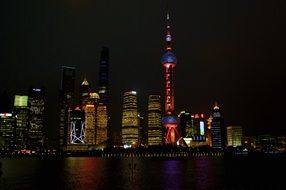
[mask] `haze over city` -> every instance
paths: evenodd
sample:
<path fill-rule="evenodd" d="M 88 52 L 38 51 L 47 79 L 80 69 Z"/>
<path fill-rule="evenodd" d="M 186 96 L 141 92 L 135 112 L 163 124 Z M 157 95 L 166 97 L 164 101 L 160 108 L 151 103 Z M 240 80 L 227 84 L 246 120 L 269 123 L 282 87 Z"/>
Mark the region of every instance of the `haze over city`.
<path fill-rule="evenodd" d="M 14 1 L 2 0 L 1 5 L 1 26 L 0 30 L 1 52 L 1 58 L 0 93 L 7 91 L 12 99 L 14 94 L 27 94 L 29 85 L 45 86 L 47 97 L 47 126 L 51 140 L 57 131 L 57 120 L 58 96 L 60 85 L 60 69 L 62 65 L 76 67 L 76 89 L 78 90 L 84 75 L 95 90 L 98 82 L 100 49 L 106 45 L 110 50 L 110 64 L 109 68 L 111 123 L 114 132 L 119 132 L 121 124 L 122 97 L 124 90 L 133 89 L 138 92 L 139 111 L 146 116 L 148 94 L 155 93 L 164 94 L 164 70 L 160 60 L 165 50 L 165 29 L 166 1 L 74 1 Z M 285 127 L 282 120 L 285 114 L 285 86 L 286 82 L 284 46 L 285 42 L 285 12 L 282 5 L 282 1 L 213 1 L 209 0 L 201 2 L 183 0 L 179 2 L 169 1 L 170 22 L 172 27 L 173 45 L 173 52 L 177 55 L 178 63 L 175 69 L 175 109 L 178 114 L 182 109 L 195 113 L 210 114 L 215 101 L 219 103 L 226 125 L 241 125 L 246 134 L 270 133 L 277 134 L 285 134 Z"/>

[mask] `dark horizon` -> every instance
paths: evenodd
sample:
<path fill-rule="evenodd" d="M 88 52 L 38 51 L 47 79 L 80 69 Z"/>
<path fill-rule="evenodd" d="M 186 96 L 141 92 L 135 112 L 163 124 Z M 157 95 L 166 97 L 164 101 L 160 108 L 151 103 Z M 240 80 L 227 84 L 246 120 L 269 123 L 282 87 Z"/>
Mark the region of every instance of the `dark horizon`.
<path fill-rule="evenodd" d="M 165 32 L 166 2 L 162 0 L 154 2 L 146 1 L 142 2 L 126 1 L 122 2 L 100 1 L 34 1 L 25 2 L 21 1 L 13 2 L 6 0 L 1 2 L 1 26 L 0 30 L 1 56 L 0 94 L 6 90 L 12 99 L 14 94 L 28 94 L 29 85 L 40 86 L 45 86 L 47 98 L 47 126 L 49 138 L 54 140 L 57 130 L 57 119 L 58 95 L 60 87 L 60 66 L 70 66 L 76 68 L 76 86 L 78 95 L 79 86 L 85 74 L 93 90 L 97 89 L 100 51 L 104 45 L 110 49 L 109 73 L 109 81 L 111 113 L 111 125 L 117 133 L 120 129 L 121 124 L 122 94 L 127 89 L 133 89 L 138 92 L 139 110 L 146 116 L 148 94 L 153 93 L 164 95 L 164 71 L 160 60 L 165 51 Z M 179 61 L 175 69 L 175 109 L 178 114 L 182 109 L 195 113 L 210 114 L 215 101 L 219 103 L 226 125 L 242 125 L 244 134 L 249 135 L 270 133 L 276 135 L 286 135 L 286 130 L 282 119 L 285 114 L 286 101 L 285 86 L 286 82 L 284 45 L 286 41 L 285 34 L 285 23 L 286 14 L 280 1 L 247 1 L 231 2 L 224 0 L 217 2 L 209 0 L 202 2 L 196 2 L 184 0 L 179 2 L 169 1 L 173 42 L 173 51 Z"/>

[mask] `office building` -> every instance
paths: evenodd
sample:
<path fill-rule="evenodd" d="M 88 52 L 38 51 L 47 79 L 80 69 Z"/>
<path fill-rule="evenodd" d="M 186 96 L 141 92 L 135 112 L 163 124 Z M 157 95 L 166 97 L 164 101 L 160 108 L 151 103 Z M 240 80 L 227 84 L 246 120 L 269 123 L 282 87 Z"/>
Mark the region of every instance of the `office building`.
<path fill-rule="evenodd" d="M 137 102 L 137 98 L 136 91 L 125 91 L 123 97 L 123 101 L 122 120 L 122 144 L 126 147 L 134 147 L 138 146 L 139 136 L 139 122 L 138 117 Z"/>
<path fill-rule="evenodd" d="M 161 96 L 159 95 L 149 95 L 148 100 L 148 146 L 157 145 L 162 145 L 162 121 L 161 114 L 162 116 L 161 101 Z"/>

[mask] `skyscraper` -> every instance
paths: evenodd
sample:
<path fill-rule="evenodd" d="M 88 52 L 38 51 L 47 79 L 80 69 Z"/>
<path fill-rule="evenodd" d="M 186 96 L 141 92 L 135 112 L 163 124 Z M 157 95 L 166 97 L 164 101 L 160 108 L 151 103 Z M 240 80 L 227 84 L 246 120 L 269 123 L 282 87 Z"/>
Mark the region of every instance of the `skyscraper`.
<path fill-rule="evenodd" d="M 0 148 L 6 150 L 10 149 L 10 150 L 14 148 L 14 132 L 15 122 L 15 118 L 12 111 L 12 106 L 11 101 L 9 97 L 6 93 L 3 93 L 0 98 Z"/>
<path fill-rule="evenodd" d="M 166 53 L 162 56 L 161 61 L 165 69 L 165 114 L 162 120 L 163 124 L 166 129 L 165 139 L 165 143 L 175 145 L 175 144 L 180 137 L 179 133 L 177 129 L 178 124 L 178 120 L 177 116 L 174 112 L 174 105 L 175 107 L 174 98 L 174 67 L 175 67 L 177 63 L 177 58 L 172 52 L 171 42 L 172 40 L 170 29 L 170 20 L 169 13 L 167 13 L 167 20 L 166 47 Z"/>
<path fill-rule="evenodd" d="M 29 122 L 28 127 L 29 125 L 28 134 L 28 146 L 33 149 L 38 149 L 43 148 L 45 135 L 44 132 L 44 127 L 45 121 L 44 123 L 45 103 L 45 93 L 44 88 L 42 88 L 30 87 L 29 92 L 29 98 L 28 102 L 29 110 Z"/>
<path fill-rule="evenodd" d="M 68 139 L 68 127 L 70 124 L 70 111 L 71 111 L 74 104 L 75 83 L 75 68 L 73 67 L 62 66 L 61 71 L 61 86 L 60 90 L 59 107 L 59 145 L 62 150 L 66 147 Z"/>
<path fill-rule="evenodd" d="M 14 111 L 16 120 L 15 137 L 15 144 L 17 149 L 19 149 L 26 148 L 27 144 L 28 125 L 28 116 L 29 112 L 28 105 L 28 96 L 19 95 L 15 95 L 14 104 Z"/>
<path fill-rule="evenodd" d="M 241 146 L 242 144 L 242 127 L 240 126 L 227 126 L 227 146 L 238 147 L 236 146 Z"/>
<path fill-rule="evenodd" d="M 97 110 L 97 114 L 98 120 L 97 127 L 99 136 L 97 138 L 96 144 L 99 144 L 103 142 L 107 142 L 107 144 L 111 144 L 111 130 L 109 124 L 109 120 L 110 116 L 109 115 L 109 80 L 108 76 L 109 70 L 109 49 L 106 47 L 102 47 L 100 59 L 99 70 L 99 74 L 98 91 L 100 98 L 99 104 Z"/>
<path fill-rule="evenodd" d="M 224 126 L 224 122 L 219 108 L 217 103 L 215 103 L 215 105 L 213 109 L 212 116 L 213 119 L 212 120 L 211 126 L 212 146 L 215 150 L 216 149 L 220 150 L 225 148 L 226 135 Z"/>
<path fill-rule="evenodd" d="M 88 82 L 85 76 L 84 79 L 82 83 L 81 82 L 80 91 L 80 98 L 79 103 L 81 106 L 85 106 L 88 102 L 90 97 L 90 87 Z"/>
<path fill-rule="evenodd" d="M 99 95 L 96 93 L 91 92 L 90 94 L 89 92 L 89 97 L 87 102 L 83 107 L 83 109 L 85 113 L 85 143 L 89 146 L 95 145 L 96 143 L 96 134 L 97 116 L 96 112 L 98 105 Z"/>
<path fill-rule="evenodd" d="M 161 104 L 161 96 L 159 95 L 149 95 L 148 100 L 148 144 L 149 146 L 156 145 L 162 145 L 162 121 L 161 117 L 162 113 Z"/>
<path fill-rule="evenodd" d="M 69 134 L 69 139 L 68 143 L 69 145 L 78 144 L 85 144 L 85 122 L 84 111 L 82 110 L 78 107 L 75 108 L 75 109 L 70 112 L 71 116 L 70 119 Z"/>
<path fill-rule="evenodd" d="M 137 105 L 137 95 L 136 91 L 125 91 L 123 95 L 123 101 L 122 120 L 122 142 L 124 146 L 130 147 L 134 147 L 138 146 L 139 136 L 139 123 Z"/>
<path fill-rule="evenodd" d="M 96 134 L 96 145 L 101 145 L 99 144 L 106 143 L 107 141 L 107 130 L 108 130 L 107 126 L 108 120 L 107 107 L 108 106 L 101 102 L 98 104 L 97 111 L 97 117 Z"/>

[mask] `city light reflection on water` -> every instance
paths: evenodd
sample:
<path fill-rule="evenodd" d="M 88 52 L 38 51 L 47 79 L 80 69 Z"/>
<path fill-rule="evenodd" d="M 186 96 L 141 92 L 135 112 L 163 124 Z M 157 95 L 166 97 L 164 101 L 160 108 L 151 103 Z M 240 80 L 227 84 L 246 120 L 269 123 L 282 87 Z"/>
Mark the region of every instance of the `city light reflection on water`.
<path fill-rule="evenodd" d="M 278 187 L 282 185 L 282 181 L 278 174 L 280 170 L 283 171 L 283 167 L 279 167 L 279 163 L 284 165 L 284 159 L 275 159 L 275 163 L 268 167 L 260 168 L 263 161 L 259 162 L 246 158 L 226 160 L 220 157 L 194 157 L 186 159 L 177 159 L 177 160 L 153 158 L 109 158 L 87 157 L 69 157 L 65 158 L 55 157 L 53 158 L 1 158 L 2 166 L 1 189 L 77 189 L 81 190 L 92 189 L 225 189 L 232 188 L 247 189 L 250 187 L 271 187 Z M 254 176 L 268 180 L 256 181 L 249 181 Z M 270 160 L 263 160 L 268 163 Z M 262 175 L 262 171 L 267 172 Z"/>

